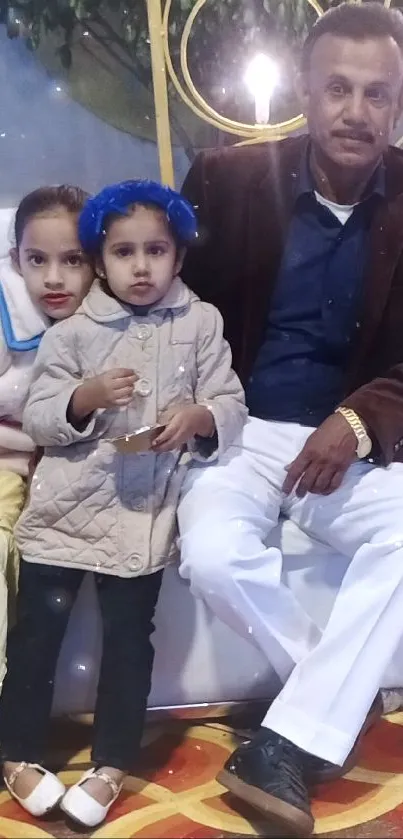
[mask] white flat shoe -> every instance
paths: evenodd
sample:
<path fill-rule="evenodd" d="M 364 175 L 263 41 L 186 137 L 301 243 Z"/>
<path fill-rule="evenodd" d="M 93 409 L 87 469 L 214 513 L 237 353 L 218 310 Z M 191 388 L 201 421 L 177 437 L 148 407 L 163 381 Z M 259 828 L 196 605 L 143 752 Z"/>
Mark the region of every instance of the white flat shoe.
<path fill-rule="evenodd" d="M 70 788 L 64 796 L 60 804 L 62 811 L 72 819 L 85 827 L 94 827 L 102 823 L 106 817 L 111 806 L 117 799 L 123 787 L 123 781 L 119 785 L 105 772 L 93 769 L 91 769 L 83 775 L 80 781 Z M 90 778 L 95 776 L 105 782 L 110 788 L 112 792 L 112 800 L 105 806 L 101 804 L 82 788 L 82 785 Z"/>
<path fill-rule="evenodd" d="M 60 802 L 66 791 L 64 786 L 57 776 L 45 769 L 41 766 L 33 763 L 22 762 L 13 770 L 8 779 L 4 776 L 4 781 L 9 793 L 20 805 L 24 809 L 33 816 L 38 817 L 42 816 L 54 809 Z M 43 776 L 33 791 L 25 798 L 20 798 L 16 793 L 14 789 L 14 785 L 18 776 L 27 768 L 32 768 L 40 772 Z"/>

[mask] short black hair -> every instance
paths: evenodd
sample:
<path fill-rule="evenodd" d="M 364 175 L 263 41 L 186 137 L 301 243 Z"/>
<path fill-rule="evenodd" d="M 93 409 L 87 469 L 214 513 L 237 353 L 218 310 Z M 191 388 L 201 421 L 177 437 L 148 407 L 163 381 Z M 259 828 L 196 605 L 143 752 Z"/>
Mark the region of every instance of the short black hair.
<path fill-rule="evenodd" d="M 386 8 L 381 2 L 344 2 L 328 10 L 317 20 L 307 37 L 302 47 L 301 68 L 303 72 L 308 70 L 313 49 L 317 41 L 324 35 L 328 34 L 359 41 L 369 38 L 380 38 L 389 37 L 394 40 L 403 54 L 403 15 L 399 9 Z"/>

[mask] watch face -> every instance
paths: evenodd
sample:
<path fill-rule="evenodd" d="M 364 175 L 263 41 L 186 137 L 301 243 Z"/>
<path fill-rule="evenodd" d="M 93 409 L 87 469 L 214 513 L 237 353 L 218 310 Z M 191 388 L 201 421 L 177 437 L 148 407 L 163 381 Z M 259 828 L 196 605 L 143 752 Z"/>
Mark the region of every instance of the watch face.
<path fill-rule="evenodd" d="M 372 447 L 371 439 L 367 438 L 359 441 L 357 449 L 357 456 L 361 459 L 366 457 L 370 454 Z"/>

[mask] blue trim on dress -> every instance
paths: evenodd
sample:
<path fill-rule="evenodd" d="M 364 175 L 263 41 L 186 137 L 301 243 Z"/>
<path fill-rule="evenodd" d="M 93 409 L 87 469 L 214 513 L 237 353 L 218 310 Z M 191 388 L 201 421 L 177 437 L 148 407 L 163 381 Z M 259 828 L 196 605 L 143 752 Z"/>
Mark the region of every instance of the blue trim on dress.
<path fill-rule="evenodd" d="M 24 352 L 37 349 L 39 345 L 44 332 L 27 340 L 18 340 L 15 336 L 4 292 L 0 284 L 0 318 L 2 325 L 6 343 L 9 350 L 20 352 Z"/>

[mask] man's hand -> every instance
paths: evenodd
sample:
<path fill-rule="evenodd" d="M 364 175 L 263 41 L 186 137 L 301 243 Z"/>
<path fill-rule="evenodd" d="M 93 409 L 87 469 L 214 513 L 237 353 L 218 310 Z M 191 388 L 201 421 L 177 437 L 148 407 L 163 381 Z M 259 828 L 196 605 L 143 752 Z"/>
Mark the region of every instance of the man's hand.
<path fill-rule="evenodd" d="M 85 380 L 74 392 L 71 405 L 73 414 L 78 420 L 84 419 L 96 410 L 125 406 L 129 404 L 133 397 L 135 383 L 138 377 L 132 369 L 118 368 L 106 372 L 100 375 Z"/>
<path fill-rule="evenodd" d="M 196 435 L 204 437 L 211 437 L 215 430 L 215 426 L 214 419 L 211 412 L 205 406 L 192 404 L 184 407 L 180 407 L 172 413 L 166 427 L 156 439 L 153 444 L 153 449 L 158 453 L 166 452 L 180 448 Z"/>
<path fill-rule="evenodd" d="M 296 493 L 299 497 L 304 497 L 308 492 L 325 495 L 330 494 L 340 486 L 347 470 L 356 458 L 357 439 L 350 425 L 341 414 L 335 413 L 326 419 L 309 438 L 297 458 L 286 468 L 288 473 L 283 485 L 283 492 L 288 496 L 297 484 Z"/>

